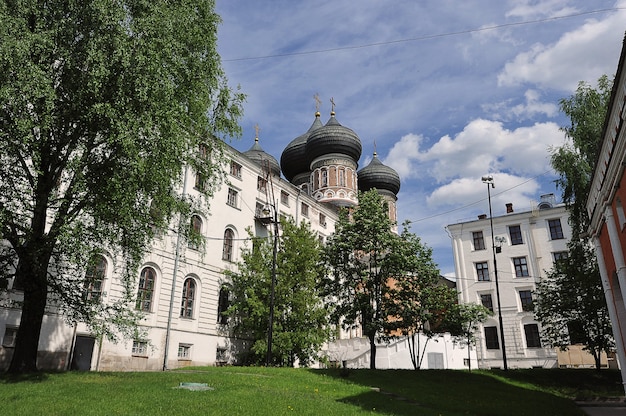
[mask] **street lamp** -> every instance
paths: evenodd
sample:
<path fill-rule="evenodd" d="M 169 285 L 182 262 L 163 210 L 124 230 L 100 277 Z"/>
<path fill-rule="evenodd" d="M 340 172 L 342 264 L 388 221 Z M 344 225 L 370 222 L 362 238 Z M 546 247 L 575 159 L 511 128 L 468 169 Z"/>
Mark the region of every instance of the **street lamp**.
<path fill-rule="evenodd" d="M 491 232 L 492 246 L 494 269 L 494 273 L 496 289 L 496 294 L 498 311 L 500 334 L 500 338 L 502 347 L 503 367 L 505 371 L 508 369 L 507 364 L 504 331 L 502 312 L 500 297 L 498 274 L 496 252 L 500 251 L 501 247 L 496 248 L 493 226 L 493 220 L 491 200 L 490 189 L 495 187 L 492 174 L 481 178 L 483 183 L 487 184 Z M 499 242 L 501 244 L 500 239 Z"/>
<path fill-rule="evenodd" d="M 264 224 L 274 223 L 273 244 L 273 252 L 272 263 L 271 280 L 270 303 L 270 308 L 268 322 L 268 335 L 267 344 L 266 367 L 271 365 L 272 352 L 273 330 L 274 311 L 275 303 L 276 270 L 277 256 L 278 232 L 278 216 L 275 202 L 271 207 L 267 205 L 264 206 L 261 212 L 264 215 L 258 219 Z"/>

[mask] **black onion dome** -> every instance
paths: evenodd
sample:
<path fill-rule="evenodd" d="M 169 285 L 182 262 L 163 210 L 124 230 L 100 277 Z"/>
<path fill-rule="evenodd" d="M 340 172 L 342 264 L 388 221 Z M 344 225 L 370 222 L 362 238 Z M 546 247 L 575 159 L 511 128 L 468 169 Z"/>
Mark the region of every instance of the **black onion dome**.
<path fill-rule="evenodd" d="M 269 154 L 264 151 L 260 145 L 258 138 L 255 138 L 255 142 L 253 146 L 247 151 L 242 153 L 247 157 L 254 162 L 261 166 L 265 168 L 269 165 L 270 172 L 276 176 L 280 176 L 280 167 L 276 158 Z"/>
<path fill-rule="evenodd" d="M 308 138 L 313 131 L 323 126 L 320 120 L 320 114 L 316 113 L 314 122 L 307 131 L 307 132 L 299 136 L 289 143 L 283 151 L 280 162 L 280 166 L 285 177 L 289 182 L 296 176 L 301 173 L 307 172 L 309 169 L 308 159 L 306 155 L 306 144 Z"/>
<path fill-rule="evenodd" d="M 336 153 L 346 155 L 353 159 L 356 164 L 361 156 L 362 148 L 361 141 L 354 131 L 341 125 L 335 118 L 333 111 L 329 120 L 323 127 L 319 128 L 310 134 L 306 146 L 306 153 L 309 163 L 318 157 L 327 154 Z"/>
<path fill-rule="evenodd" d="M 357 172 L 358 182 L 358 187 L 360 191 L 365 192 L 374 188 L 381 190 L 386 190 L 391 192 L 395 195 L 397 195 L 400 189 L 400 178 L 397 172 L 392 168 L 383 164 L 379 159 L 375 151 L 372 161 L 364 168 Z"/>

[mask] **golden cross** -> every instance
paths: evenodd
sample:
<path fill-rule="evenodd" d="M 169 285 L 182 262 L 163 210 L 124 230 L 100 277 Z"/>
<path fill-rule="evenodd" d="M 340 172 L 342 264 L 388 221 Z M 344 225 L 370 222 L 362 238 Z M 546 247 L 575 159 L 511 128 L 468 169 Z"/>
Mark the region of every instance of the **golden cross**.
<path fill-rule="evenodd" d="M 319 94 L 317 93 L 315 93 L 313 97 L 316 103 L 315 105 L 316 107 L 316 112 L 318 112 L 321 104 L 321 99 L 320 101 Z"/>
<path fill-rule="evenodd" d="M 334 103 L 334 99 L 332 96 L 330 100 L 331 104 L 331 112 L 334 112 L 335 102 Z"/>
<path fill-rule="evenodd" d="M 260 129 L 258 125 L 259 124 L 255 124 L 254 129 L 255 129 L 256 137 L 257 138 L 258 138 Z"/>

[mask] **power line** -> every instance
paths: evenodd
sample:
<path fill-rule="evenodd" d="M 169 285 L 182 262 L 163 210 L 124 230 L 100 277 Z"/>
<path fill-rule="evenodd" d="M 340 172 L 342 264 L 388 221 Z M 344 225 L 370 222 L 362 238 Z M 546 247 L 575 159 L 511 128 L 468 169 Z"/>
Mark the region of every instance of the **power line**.
<path fill-rule="evenodd" d="M 452 32 L 446 32 L 438 34 L 428 35 L 417 37 L 365 44 L 306 51 L 246 57 L 226 59 L 222 59 L 222 62 L 233 62 L 255 60 L 306 55 L 318 54 L 338 51 L 358 49 L 402 43 L 415 42 L 454 36 L 481 32 L 503 28 L 535 24 L 589 15 L 626 9 L 622 7 L 601 9 L 547 18 L 502 24 Z"/>

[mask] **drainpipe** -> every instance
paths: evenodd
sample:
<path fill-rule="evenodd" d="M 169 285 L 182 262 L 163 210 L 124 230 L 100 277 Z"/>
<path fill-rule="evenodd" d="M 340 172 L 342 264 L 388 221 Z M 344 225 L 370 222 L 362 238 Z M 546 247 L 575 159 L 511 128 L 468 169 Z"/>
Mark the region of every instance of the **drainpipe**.
<path fill-rule="evenodd" d="M 183 228 L 183 215 L 181 214 L 179 218 L 178 230 L 176 243 L 175 258 L 173 272 L 171 289 L 166 334 L 163 365 L 163 371 L 167 371 L 168 353 L 170 340 L 172 317 L 176 287 L 177 271 L 180 258 L 180 254 L 181 236 Z M 184 200 L 186 193 L 188 166 L 185 166 L 182 196 Z"/>

